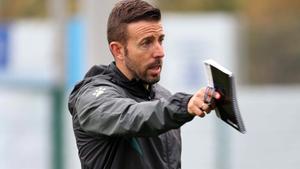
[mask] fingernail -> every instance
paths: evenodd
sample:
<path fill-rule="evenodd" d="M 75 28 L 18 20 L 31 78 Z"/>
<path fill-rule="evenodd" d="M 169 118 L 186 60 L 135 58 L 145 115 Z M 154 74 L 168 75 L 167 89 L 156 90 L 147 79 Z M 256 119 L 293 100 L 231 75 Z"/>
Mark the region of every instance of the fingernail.
<path fill-rule="evenodd" d="M 217 92 L 216 91 L 214 96 L 217 100 L 221 98 L 221 97 L 220 93 Z"/>

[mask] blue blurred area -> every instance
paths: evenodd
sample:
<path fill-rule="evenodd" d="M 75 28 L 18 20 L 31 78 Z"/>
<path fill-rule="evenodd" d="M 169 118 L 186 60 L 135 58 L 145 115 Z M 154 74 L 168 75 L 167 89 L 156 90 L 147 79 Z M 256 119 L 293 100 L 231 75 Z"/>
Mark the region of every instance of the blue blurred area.
<path fill-rule="evenodd" d="M 66 137 L 64 134 L 64 129 L 65 115 L 68 115 L 65 102 L 69 91 L 83 76 L 83 70 L 85 67 L 85 30 L 82 21 L 78 18 L 74 17 L 67 22 L 65 32 L 61 37 L 57 24 L 47 20 L 35 20 L 31 19 L 11 22 L 10 25 L 1 24 L 0 29 L 0 69 L 5 70 L 0 72 L 0 105 L 2 106 L 0 112 L 0 134 L 4 137 L 0 141 L 0 169 L 4 169 L 8 168 L 13 169 L 23 168 L 40 169 L 64 169 L 64 154 L 63 141 Z M 59 55 L 60 49 L 64 55 Z M 8 147 L 13 147 L 8 152 Z M 19 163 L 13 163 L 16 159 Z M 61 43 L 66 41 L 66 45 Z"/>
<path fill-rule="evenodd" d="M 73 87 L 79 80 L 83 78 L 83 74 L 84 74 L 83 70 L 85 69 L 86 62 L 84 57 L 86 42 L 84 37 L 86 36 L 85 33 L 85 29 L 81 19 L 77 17 L 73 17 L 68 23 L 67 30 L 67 60 L 66 64 L 67 70 L 66 74 L 67 80 L 67 88 L 69 89 Z"/>
<path fill-rule="evenodd" d="M 9 37 L 9 25 L 7 24 L 0 24 L 0 70 L 2 70 L 6 68 L 7 67 L 8 57 L 8 51 L 9 45 L 8 47 L 9 41 L 8 43 Z"/>

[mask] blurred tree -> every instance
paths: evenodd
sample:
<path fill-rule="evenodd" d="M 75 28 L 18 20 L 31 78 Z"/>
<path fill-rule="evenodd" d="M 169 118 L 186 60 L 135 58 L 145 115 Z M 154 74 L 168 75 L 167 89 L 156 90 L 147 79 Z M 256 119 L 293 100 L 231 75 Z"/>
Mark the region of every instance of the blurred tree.
<path fill-rule="evenodd" d="M 46 0 L 0 0 L 0 20 L 6 20 L 22 18 L 27 17 L 45 17 L 46 15 Z"/>
<path fill-rule="evenodd" d="M 240 4 L 243 1 L 239 0 L 183 0 L 160 0 L 158 2 L 160 6 L 163 10 L 172 11 L 234 11 L 238 9 Z"/>
<path fill-rule="evenodd" d="M 274 83 L 279 84 L 300 83 L 300 78 L 299 74 L 300 72 L 300 24 L 299 20 L 300 14 L 300 1 L 294 0 L 277 1 L 267 0 L 262 1 L 260 0 L 254 0 L 246 2 L 243 11 L 246 17 L 248 24 L 248 44 L 249 54 L 248 52 L 249 60 L 249 82 L 253 84 L 267 84 Z"/>
<path fill-rule="evenodd" d="M 70 16 L 75 15 L 79 12 L 79 7 L 80 3 L 79 5 L 79 0 L 68 0 L 68 11 L 69 15 L 72 15 Z"/>
<path fill-rule="evenodd" d="M 231 12 L 241 16 L 242 23 L 245 23 L 245 32 L 246 49 L 247 63 L 242 62 L 239 64 L 247 64 L 247 66 L 240 65 L 240 68 L 249 68 L 245 72 L 247 72 L 245 80 L 251 84 L 281 84 L 300 83 L 300 61 L 300 48 L 298 47 L 300 44 L 300 24 L 299 20 L 300 14 L 300 0 L 294 0 L 277 1 L 273 0 L 253 0 L 249 1 L 243 0 L 166 0 L 159 0 L 159 4 L 163 10 L 170 11 L 181 11 L 186 12 L 193 11 L 197 11 L 201 12 L 206 11 L 220 11 Z"/>
<path fill-rule="evenodd" d="M 51 0 L 0 0 L 0 21 L 4 21 L 17 19 L 24 18 L 44 18 L 49 16 L 49 11 L 48 7 Z M 73 15 L 78 12 L 78 0 L 67 0 L 68 5 L 67 8 L 68 12 L 66 12 L 70 15 Z"/>

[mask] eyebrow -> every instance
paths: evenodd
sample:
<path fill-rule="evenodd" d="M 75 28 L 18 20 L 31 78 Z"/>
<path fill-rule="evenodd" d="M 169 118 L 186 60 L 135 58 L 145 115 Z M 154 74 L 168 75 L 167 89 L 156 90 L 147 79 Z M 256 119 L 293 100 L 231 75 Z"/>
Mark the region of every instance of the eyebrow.
<path fill-rule="evenodd" d="M 155 36 L 153 35 L 149 36 L 147 36 L 141 39 L 140 42 L 141 42 L 147 39 L 155 39 Z M 165 34 L 161 34 L 158 38 L 159 39 L 163 39 L 165 36 Z"/>

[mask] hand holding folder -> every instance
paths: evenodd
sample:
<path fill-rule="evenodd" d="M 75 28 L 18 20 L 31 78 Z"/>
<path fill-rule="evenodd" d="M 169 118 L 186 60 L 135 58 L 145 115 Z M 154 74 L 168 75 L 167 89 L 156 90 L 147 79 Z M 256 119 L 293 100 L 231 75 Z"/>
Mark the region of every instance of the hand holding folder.
<path fill-rule="evenodd" d="M 215 90 L 212 92 L 216 92 L 221 95 L 220 99 L 216 99 L 212 102 L 217 105 L 215 109 L 217 117 L 219 118 L 228 124 L 242 133 L 245 133 L 246 131 L 238 106 L 235 87 L 235 83 L 233 73 L 219 64 L 213 60 L 207 60 L 205 61 L 204 62 L 205 66 L 208 77 L 209 88 L 211 88 L 207 90 Z"/>

